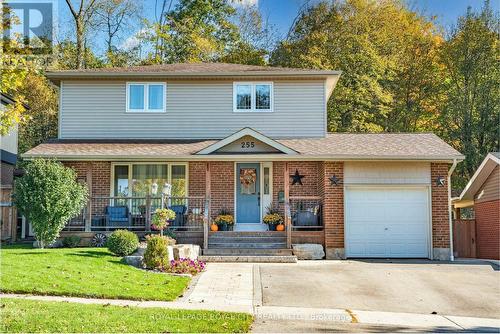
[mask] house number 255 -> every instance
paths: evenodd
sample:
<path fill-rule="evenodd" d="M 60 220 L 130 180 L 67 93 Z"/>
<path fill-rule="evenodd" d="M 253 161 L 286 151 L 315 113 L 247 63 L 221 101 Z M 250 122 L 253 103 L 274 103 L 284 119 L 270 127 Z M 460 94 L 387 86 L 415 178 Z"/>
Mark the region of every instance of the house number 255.
<path fill-rule="evenodd" d="M 245 142 L 241 142 L 241 148 L 253 148 L 255 147 L 255 143 L 252 141 L 243 141 Z"/>

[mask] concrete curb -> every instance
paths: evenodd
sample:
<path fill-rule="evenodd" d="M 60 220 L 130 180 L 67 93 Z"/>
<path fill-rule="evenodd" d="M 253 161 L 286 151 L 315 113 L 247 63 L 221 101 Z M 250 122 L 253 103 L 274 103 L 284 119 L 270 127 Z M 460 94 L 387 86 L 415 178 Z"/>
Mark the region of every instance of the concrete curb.
<path fill-rule="evenodd" d="M 227 305 L 203 303 L 148 301 L 119 300 L 111 299 L 98 299 L 57 296 L 45 296 L 10 294 L 0 294 L 0 298 L 12 298 L 47 301 L 124 306 L 130 306 L 144 308 L 163 308 L 197 310 L 210 310 L 232 312 L 241 312 L 253 314 L 256 319 L 271 320 L 292 320 L 315 321 L 324 321 L 342 323 L 353 323 L 425 328 L 436 330 L 471 331 L 500 331 L 500 319 L 424 314 L 389 312 L 369 311 L 342 309 L 289 307 L 253 305 L 254 307 L 242 305 Z M 254 291 L 254 301 L 259 302 L 260 295 Z M 260 270 L 254 270 L 252 275 L 260 275 Z"/>

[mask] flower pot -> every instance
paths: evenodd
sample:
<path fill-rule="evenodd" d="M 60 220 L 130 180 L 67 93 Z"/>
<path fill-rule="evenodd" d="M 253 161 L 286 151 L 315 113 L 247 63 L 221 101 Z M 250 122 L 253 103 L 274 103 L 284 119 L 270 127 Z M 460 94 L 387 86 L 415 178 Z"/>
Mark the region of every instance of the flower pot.
<path fill-rule="evenodd" d="M 227 231 L 233 231 L 234 225 L 232 224 L 227 224 Z"/>
<path fill-rule="evenodd" d="M 279 224 L 276 226 L 276 230 L 279 231 L 284 231 L 285 229 L 285 228 L 284 224 Z"/>
<path fill-rule="evenodd" d="M 277 225 L 275 224 L 268 224 L 268 227 L 269 231 L 276 231 Z"/>
<path fill-rule="evenodd" d="M 219 230 L 218 225 L 214 224 L 211 224 L 210 229 L 211 231 L 215 231 L 214 232 Z"/>
<path fill-rule="evenodd" d="M 227 223 L 220 223 L 219 225 L 218 223 L 219 230 L 222 231 L 228 231 L 228 227 Z"/>

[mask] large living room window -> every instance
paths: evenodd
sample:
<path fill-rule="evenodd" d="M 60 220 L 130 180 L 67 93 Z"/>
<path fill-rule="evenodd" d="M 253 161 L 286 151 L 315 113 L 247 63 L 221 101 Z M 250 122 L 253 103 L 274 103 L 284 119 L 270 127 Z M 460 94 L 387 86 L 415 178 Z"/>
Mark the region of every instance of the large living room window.
<path fill-rule="evenodd" d="M 165 107 L 166 83 L 149 83 L 129 82 L 127 85 L 127 112 L 165 112 Z"/>
<path fill-rule="evenodd" d="M 233 110 L 236 112 L 269 112 L 273 111 L 273 84 L 269 82 L 235 82 L 233 86 Z"/>
<path fill-rule="evenodd" d="M 113 173 L 113 187 L 112 192 L 113 196 L 126 197 L 144 197 L 148 195 L 153 196 L 160 196 L 165 185 L 169 183 L 172 187 L 171 193 L 173 197 L 182 197 L 187 196 L 187 167 L 185 164 L 173 163 L 149 164 L 129 163 L 131 164 L 115 164 L 112 169 Z"/>

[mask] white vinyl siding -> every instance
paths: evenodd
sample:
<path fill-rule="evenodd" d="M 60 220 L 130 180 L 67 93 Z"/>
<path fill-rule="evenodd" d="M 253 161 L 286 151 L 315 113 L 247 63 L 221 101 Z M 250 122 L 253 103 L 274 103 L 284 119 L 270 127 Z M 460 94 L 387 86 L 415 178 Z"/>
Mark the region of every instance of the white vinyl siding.
<path fill-rule="evenodd" d="M 344 182 L 347 184 L 427 184 L 425 185 L 431 184 L 430 163 L 422 162 L 345 162 L 344 169 Z"/>
<path fill-rule="evenodd" d="M 126 81 L 64 81 L 62 88 L 60 123 L 60 138 L 123 139 L 153 139 L 157 138 L 196 139 L 218 139 L 223 138 L 245 127 L 250 127 L 272 138 L 323 137 L 325 129 L 325 93 L 323 80 L 306 81 L 300 80 L 274 80 L 274 108 L 272 113 L 233 113 L 233 81 L 212 80 L 208 81 L 178 81 L 172 80 L 167 83 L 165 107 L 166 113 L 126 113 Z"/>

